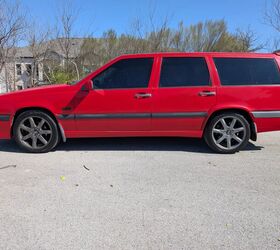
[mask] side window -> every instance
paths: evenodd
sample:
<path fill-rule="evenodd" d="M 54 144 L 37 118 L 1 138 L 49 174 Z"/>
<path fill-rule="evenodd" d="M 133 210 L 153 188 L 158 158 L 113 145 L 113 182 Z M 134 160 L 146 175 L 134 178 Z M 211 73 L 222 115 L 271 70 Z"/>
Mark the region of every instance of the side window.
<path fill-rule="evenodd" d="M 133 59 L 124 59 L 115 63 L 108 68 L 92 79 L 93 83 L 93 89 L 119 89 L 142 88 L 147 88 L 149 83 L 153 62 L 153 58 L 137 58 Z"/>
<path fill-rule="evenodd" d="M 21 64 L 16 64 L 16 74 L 19 75 L 17 76 L 22 75 L 22 71 Z"/>
<path fill-rule="evenodd" d="M 278 66 L 273 58 L 214 58 L 215 63 L 217 68 L 222 85 L 263 85 L 280 84 L 280 78 Z"/>
<path fill-rule="evenodd" d="M 160 87 L 174 87 L 205 86 L 210 85 L 210 77 L 208 68 L 206 63 L 205 58 L 197 57 L 178 57 L 176 58 L 163 58 L 161 71 L 160 82 Z"/>
<path fill-rule="evenodd" d="M 32 68 L 31 64 L 26 64 L 26 73 L 30 76 L 32 73 Z"/>

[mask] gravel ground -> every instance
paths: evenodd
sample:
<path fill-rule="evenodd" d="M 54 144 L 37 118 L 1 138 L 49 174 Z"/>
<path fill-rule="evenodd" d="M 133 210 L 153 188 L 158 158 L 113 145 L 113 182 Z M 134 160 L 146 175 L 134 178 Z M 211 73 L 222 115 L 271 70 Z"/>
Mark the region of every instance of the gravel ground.
<path fill-rule="evenodd" d="M 248 145 L 247 149 L 234 155 L 220 155 L 212 153 L 201 140 L 177 138 L 84 139 L 68 140 L 66 144 L 60 145 L 56 151 L 45 154 L 29 154 L 21 153 L 13 142 L 0 140 L 0 249 L 158 249 L 280 249 L 280 132 L 259 135 L 258 143 Z"/>

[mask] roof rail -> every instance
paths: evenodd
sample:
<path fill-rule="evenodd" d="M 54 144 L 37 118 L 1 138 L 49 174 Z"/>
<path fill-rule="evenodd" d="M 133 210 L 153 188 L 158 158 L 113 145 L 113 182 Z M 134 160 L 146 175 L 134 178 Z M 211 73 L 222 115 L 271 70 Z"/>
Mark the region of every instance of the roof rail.
<path fill-rule="evenodd" d="M 273 54 L 280 55 L 280 50 L 275 50 L 273 53 Z"/>

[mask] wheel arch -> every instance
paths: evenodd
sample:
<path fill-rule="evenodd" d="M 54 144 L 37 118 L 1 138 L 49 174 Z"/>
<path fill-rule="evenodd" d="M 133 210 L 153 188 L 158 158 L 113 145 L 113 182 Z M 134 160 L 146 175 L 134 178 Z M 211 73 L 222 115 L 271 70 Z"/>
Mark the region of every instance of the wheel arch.
<path fill-rule="evenodd" d="M 24 112 L 29 111 L 40 111 L 45 113 L 49 115 L 55 122 L 58 127 L 58 129 L 60 133 L 60 135 L 64 142 L 66 141 L 66 139 L 63 127 L 62 126 L 58 121 L 53 112 L 48 109 L 49 108 L 33 106 L 31 107 L 26 107 L 18 109 L 15 113 L 13 119 L 11 127 L 10 132 L 11 137 L 13 137 L 13 128 L 16 120 L 18 116 Z"/>
<path fill-rule="evenodd" d="M 211 120 L 212 119 L 216 116 L 227 112 L 232 112 L 237 113 L 244 116 L 245 118 L 248 122 L 250 126 L 251 136 L 250 134 L 250 139 L 254 141 L 258 140 L 257 139 L 257 129 L 255 124 L 254 119 L 250 111 L 246 109 L 242 108 L 222 108 L 214 111 L 210 114 L 204 124 L 203 129 L 203 135 L 204 133 L 206 128 Z"/>

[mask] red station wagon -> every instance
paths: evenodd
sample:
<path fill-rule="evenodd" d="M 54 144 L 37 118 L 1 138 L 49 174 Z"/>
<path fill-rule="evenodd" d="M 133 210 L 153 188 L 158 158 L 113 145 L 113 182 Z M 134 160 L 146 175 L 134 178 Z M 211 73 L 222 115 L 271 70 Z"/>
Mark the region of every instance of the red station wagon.
<path fill-rule="evenodd" d="M 280 58 L 277 53 L 267 54 L 241 53 L 158 53 L 151 54 L 123 55 L 113 60 L 77 83 L 50 86 L 31 89 L 0 95 L 0 139 L 7 139 L 14 138 L 18 145 L 26 151 L 37 153 L 51 151 L 62 139 L 65 143 L 67 138 L 88 137 L 117 137 L 162 136 L 189 137 L 204 138 L 209 147 L 218 153 L 234 153 L 245 147 L 250 139 L 256 141 L 258 132 L 262 132 L 280 130 L 280 79 L 279 70 Z"/>

